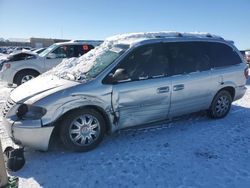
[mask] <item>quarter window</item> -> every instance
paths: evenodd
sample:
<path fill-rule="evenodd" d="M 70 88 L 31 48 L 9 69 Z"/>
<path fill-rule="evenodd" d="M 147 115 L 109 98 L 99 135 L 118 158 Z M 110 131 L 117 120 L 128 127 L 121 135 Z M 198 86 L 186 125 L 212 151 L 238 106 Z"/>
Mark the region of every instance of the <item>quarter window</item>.
<path fill-rule="evenodd" d="M 213 64 L 214 67 L 220 67 L 234 65 L 241 63 L 241 60 L 239 56 L 231 47 L 221 43 L 210 43 L 209 46 L 211 54 L 211 60 Z"/>

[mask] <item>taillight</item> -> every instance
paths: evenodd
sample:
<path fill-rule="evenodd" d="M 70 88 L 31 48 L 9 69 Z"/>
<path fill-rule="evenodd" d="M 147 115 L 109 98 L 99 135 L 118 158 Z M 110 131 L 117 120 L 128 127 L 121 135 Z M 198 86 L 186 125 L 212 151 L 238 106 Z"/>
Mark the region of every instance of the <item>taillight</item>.
<path fill-rule="evenodd" d="M 250 61 L 250 55 L 246 55 L 246 59 L 249 63 Z"/>
<path fill-rule="evenodd" d="M 244 71 L 245 78 L 248 79 L 249 69 L 247 67 Z"/>

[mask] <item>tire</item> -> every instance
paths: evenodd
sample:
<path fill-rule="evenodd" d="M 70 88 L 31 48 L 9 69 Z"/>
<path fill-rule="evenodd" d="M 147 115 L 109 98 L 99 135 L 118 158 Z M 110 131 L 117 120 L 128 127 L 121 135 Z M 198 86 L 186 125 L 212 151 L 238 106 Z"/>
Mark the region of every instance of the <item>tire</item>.
<path fill-rule="evenodd" d="M 225 90 L 221 90 L 223 91 L 219 91 L 214 98 L 209 110 L 208 111 L 209 118 L 210 117 L 214 119 L 219 119 L 224 117 L 229 113 L 231 106 L 232 100 L 232 98 L 231 94 L 227 91 Z"/>
<path fill-rule="evenodd" d="M 64 116 L 61 122 L 60 133 L 60 138 L 63 144 L 67 149 L 78 152 L 85 152 L 93 149 L 97 147 L 103 139 L 105 132 L 105 121 L 102 115 L 96 111 L 92 109 L 83 109 L 75 110 Z"/>
<path fill-rule="evenodd" d="M 38 76 L 39 74 L 38 72 L 31 70 L 23 70 L 25 71 L 21 71 L 16 74 L 14 79 L 14 83 L 18 86 Z"/>

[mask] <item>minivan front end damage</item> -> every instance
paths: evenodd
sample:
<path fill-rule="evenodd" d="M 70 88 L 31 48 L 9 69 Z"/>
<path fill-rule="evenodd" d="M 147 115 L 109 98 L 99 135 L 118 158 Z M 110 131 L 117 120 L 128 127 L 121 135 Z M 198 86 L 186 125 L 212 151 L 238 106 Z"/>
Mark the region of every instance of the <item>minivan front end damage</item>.
<path fill-rule="evenodd" d="M 3 124 L 5 127 L 9 135 L 15 144 L 23 146 L 28 146 L 34 149 L 46 151 L 48 148 L 51 135 L 54 127 L 43 127 L 42 124 L 41 120 L 20 120 L 14 121 L 8 118 L 3 118 Z"/>
<path fill-rule="evenodd" d="M 14 102 L 11 98 L 8 98 L 4 107 L 2 111 L 3 118 L 2 123 L 6 130 L 9 136 L 15 144 L 23 146 L 28 146 L 35 149 L 42 150 L 47 150 L 48 148 L 50 137 L 53 131 L 53 127 L 47 127 L 43 125 L 41 118 L 37 116 L 39 108 L 31 105 L 27 105 L 23 103 L 22 104 Z M 28 107 L 26 108 L 23 107 Z"/>

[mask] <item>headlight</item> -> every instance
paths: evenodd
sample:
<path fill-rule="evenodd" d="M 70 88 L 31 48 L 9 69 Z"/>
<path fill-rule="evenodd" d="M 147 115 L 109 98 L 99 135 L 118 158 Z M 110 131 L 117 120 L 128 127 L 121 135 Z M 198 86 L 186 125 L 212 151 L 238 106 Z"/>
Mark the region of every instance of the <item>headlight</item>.
<path fill-rule="evenodd" d="M 0 60 L 0 71 L 7 69 L 11 67 L 11 64 L 6 62 L 10 61 L 8 60 Z"/>
<path fill-rule="evenodd" d="M 18 109 L 17 108 L 16 115 L 21 119 L 39 119 L 46 114 L 46 109 L 45 109 L 41 107 L 30 105 L 25 104 L 21 104 Z"/>

